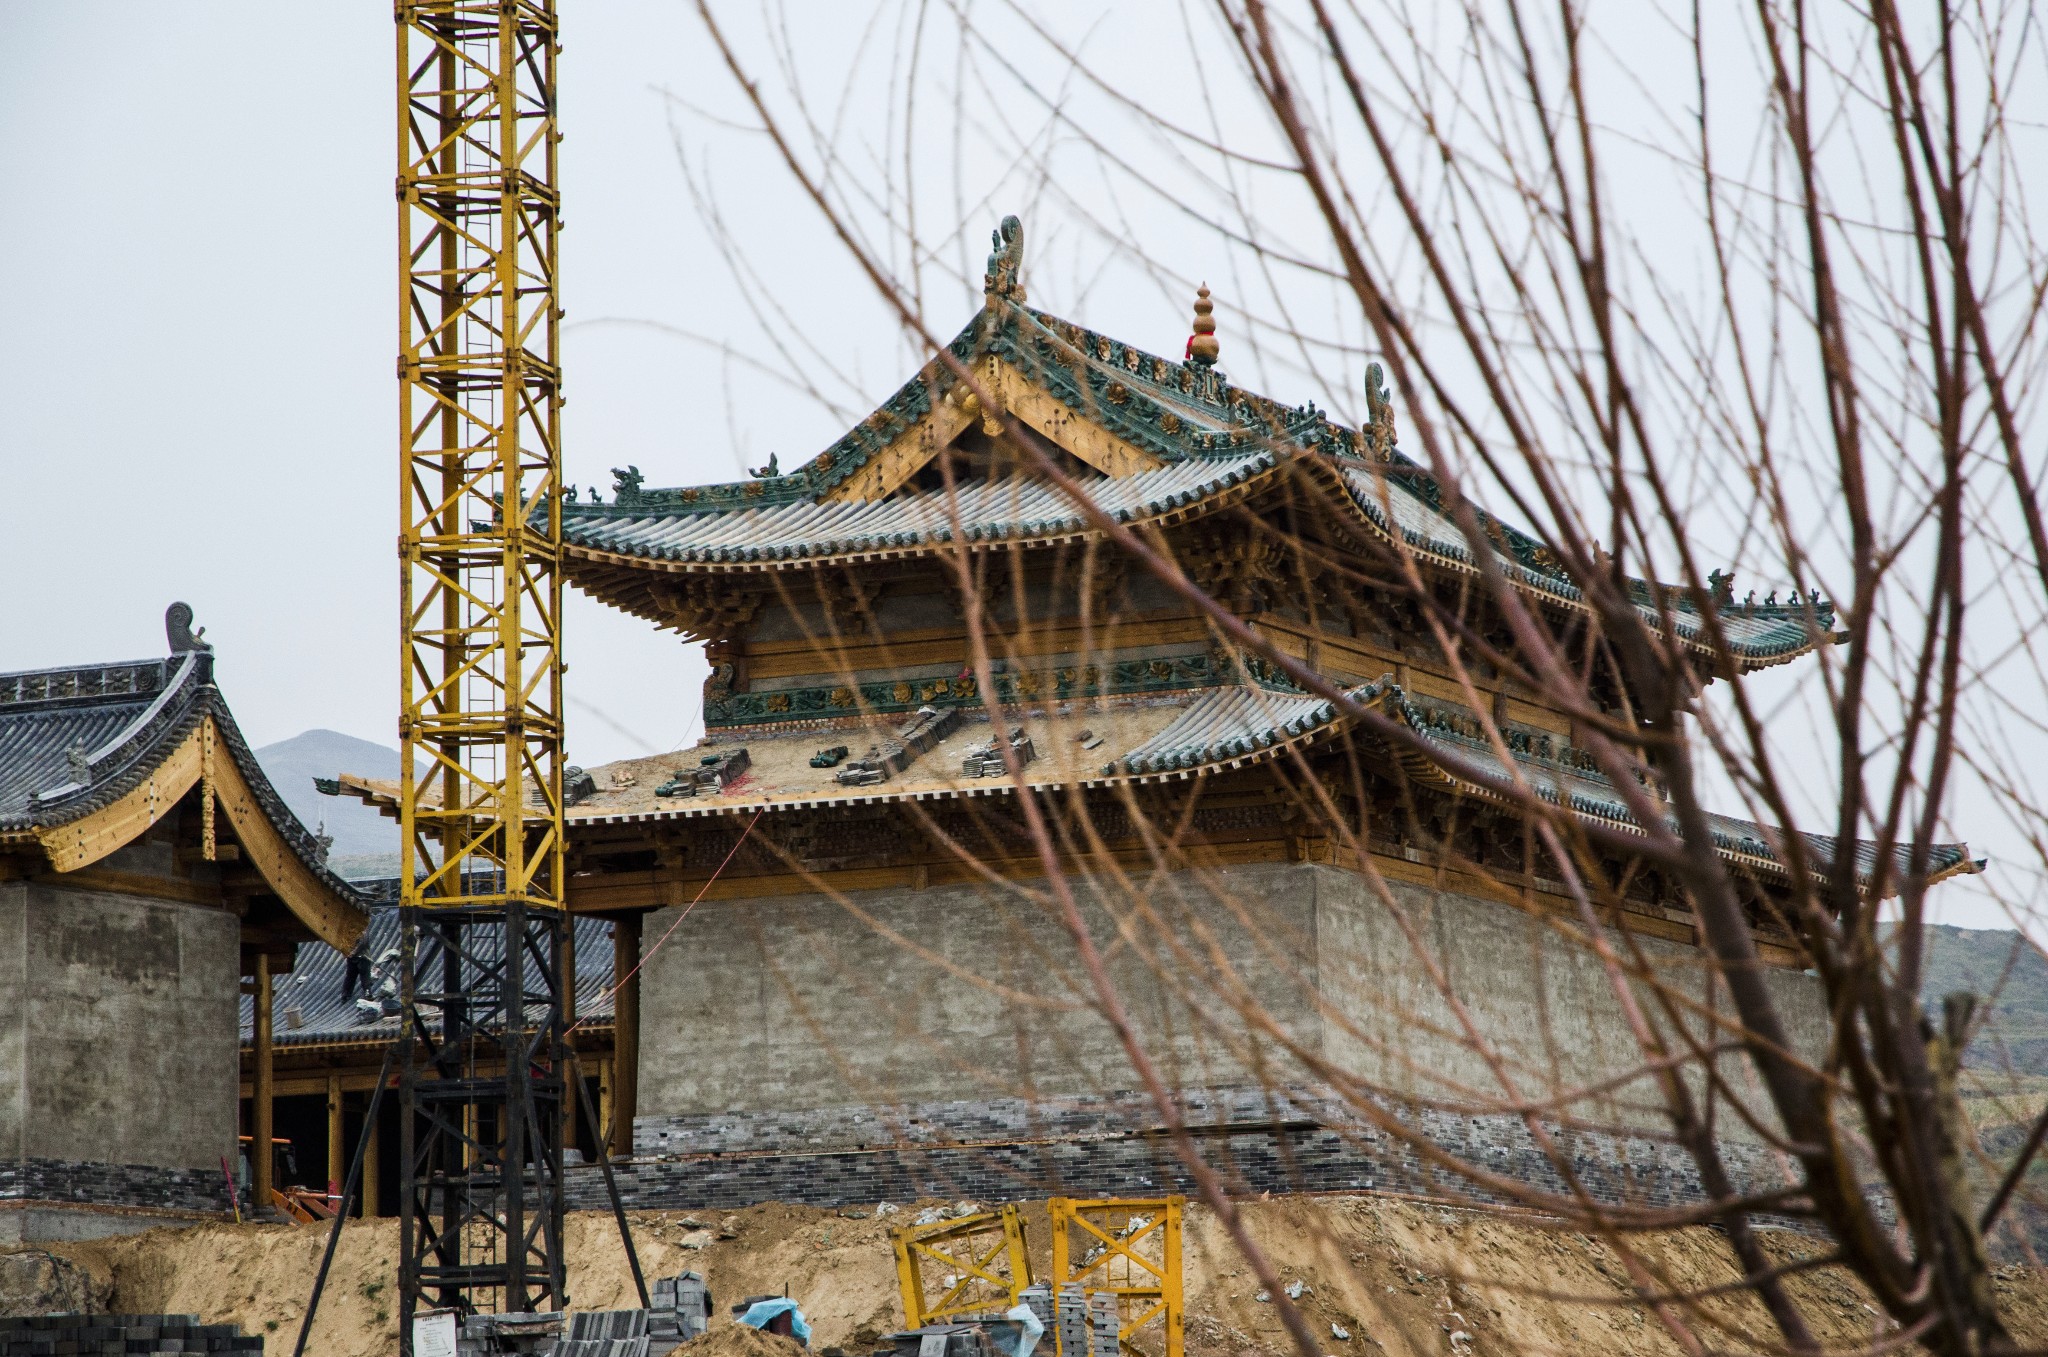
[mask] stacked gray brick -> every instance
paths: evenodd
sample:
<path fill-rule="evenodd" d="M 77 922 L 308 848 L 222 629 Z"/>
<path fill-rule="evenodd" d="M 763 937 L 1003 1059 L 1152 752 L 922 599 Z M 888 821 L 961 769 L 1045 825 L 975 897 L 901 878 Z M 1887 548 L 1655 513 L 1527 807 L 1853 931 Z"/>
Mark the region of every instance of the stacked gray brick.
<path fill-rule="evenodd" d="M 669 779 L 655 789 L 656 797 L 694 797 L 702 793 L 720 793 L 750 768 L 750 756 L 747 749 L 743 748 L 705 756 L 696 767 L 673 770 Z"/>
<path fill-rule="evenodd" d="M 1058 1357 L 1094 1357 L 1093 1318 L 1087 1294 L 1079 1281 L 1060 1284 L 1055 1300 L 1055 1321 L 1052 1332 L 1057 1344 Z"/>
<path fill-rule="evenodd" d="M 973 745 L 964 753 L 962 771 L 964 776 L 976 778 L 1002 776 L 1007 770 L 998 740 L 993 739 Z M 1010 729 L 1007 739 L 1019 768 L 1028 765 L 1036 758 L 1035 744 L 1021 726 Z"/>
<path fill-rule="evenodd" d="M 569 1316 L 564 1335 L 551 1351 L 551 1357 L 650 1357 L 650 1311 L 626 1310 L 572 1312 Z"/>
<path fill-rule="evenodd" d="M 260 1336 L 243 1336 L 235 1324 L 201 1325 L 196 1315 L 54 1315 L 19 1318 L 0 1318 L 0 1357 L 122 1357 L 135 1353 L 262 1353 L 265 1341 Z"/>
<path fill-rule="evenodd" d="M 462 1321 L 457 1340 L 457 1357 L 548 1357 L 555 1352 L 562 1330 L 563 1316 L 559 1313 L 506 1312 L 468 1316 Z"/>
<path fill-rule="evenodd" d="M 708 1328 L 712 1299 L 705 1278 L 693 1271 L 686 1271 L 673 1278 L 656 1278 L 650 1286 L 649 1336 L 651 1357 L 660 1357 L 681 1342 L 702 1335 Z"/>
<path fill-rule="evenodd" d="M 1118 1357 L 1121 1319 L 1118 1297 L 1113 1292 L 1097 1291 L 1088 1294 L 1087 1301 L 1090 1345 L 1088 1349 L 1089 1357 Z"/>

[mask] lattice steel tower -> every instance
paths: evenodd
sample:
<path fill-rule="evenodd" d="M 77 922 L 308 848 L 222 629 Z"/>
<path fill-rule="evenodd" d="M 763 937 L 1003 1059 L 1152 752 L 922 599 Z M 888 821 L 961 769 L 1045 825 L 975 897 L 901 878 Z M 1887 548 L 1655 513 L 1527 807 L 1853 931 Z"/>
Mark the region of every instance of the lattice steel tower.
<path fill-rule="evenodd" d="M 473 1310 L 558 1309 L 563 1303 L 562 1215 L 563 1013 L 560 958 L 564 923 L 561 795 L 560 506 L 555 77 L 558 39 L 553 0 L 431 0 L 397 5 L 401 313 L 402 563 L 403 994 L 401 1332 L 409 1353 L 412 1315 L 422 1303 Z"/>

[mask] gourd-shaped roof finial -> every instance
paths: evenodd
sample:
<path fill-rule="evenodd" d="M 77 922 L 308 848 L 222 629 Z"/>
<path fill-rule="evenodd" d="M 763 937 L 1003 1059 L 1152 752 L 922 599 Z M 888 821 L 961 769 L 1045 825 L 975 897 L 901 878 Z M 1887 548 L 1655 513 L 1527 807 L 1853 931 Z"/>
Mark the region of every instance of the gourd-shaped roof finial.
<path fill-rule="evenodd" d="M 1199 287 L 1194 307 L 1193 332 L 1187 344 L 1186 361 L 1210 368 L 1216 363 L 1219 353 L 1219 344 L 1215 336 L 1215 325 L 1210 291 L 1205 283 Z"/>

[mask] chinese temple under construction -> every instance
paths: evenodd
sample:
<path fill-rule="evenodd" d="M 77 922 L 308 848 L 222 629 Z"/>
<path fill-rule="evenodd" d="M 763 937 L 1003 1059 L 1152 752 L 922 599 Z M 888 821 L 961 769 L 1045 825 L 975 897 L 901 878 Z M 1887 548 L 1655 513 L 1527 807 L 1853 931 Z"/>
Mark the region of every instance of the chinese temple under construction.
<path fill-rule="evenodd" d="M 1007 219 L 990 260 L 983 306 L 947 350 L 807 464 L 729 484 L 653 489 L 629 466 L 611 492 L 564 509 L 568 578 L 597 599 L 708 648 L 698 747 L 590 769 L 568 787 L 569 907 L 615 924 L 608 1100 L 628 1202 L 680 1205 L 1151 1190 L 1181 1179 L 1161 1117 L 1077 955 L 1070 925 L 1084 921 L 1181 1121 L 1239 1186 L 1461 1191 L 1359 1106 L 1359 1088 L 1435 1142 L 1535 1183 L 1559 1181 L 1516 1115 L 1471 1113 L 1492 1083 L 1482 1044 L 1553 1089 L 1598 1089 L 1565 1108 L 1581 1180 L 1604 1192 L 1675 1201 L 1692 1191 L 1648 1086 L 1622 1079 L 1642 1058 L 1546 859 L 1499 786 L 1512 775 L 1585 820 L 1631 825 L 1626 801 L 1575 743 L 1572 720 L 1476 657 L 1446 655 L 1406 593 L 1368 584 L 1398 554 L 1481 635 L 1510 647 L 1430 474 L 1401 453 L 1383 390 L 1362 430 L 1240 390 L 1222 377 L 1205 291 L 1185 359 L 1163 359 L 1025 304 L 1021 231 Z M 1644 610 L 1695 653 L 1702 680 L 1791 661 L 1837 637 L 1820 599 L 1721 608 L 1715 646 L 1691 596 Z M 1753 904 L 1756 949 L 1801 1041 L 1823 1039 L 1819 992 L 1771 905 L 1786 883 L 1781 831 L 1723 817 L 1714 842 Z M 1713 1006 L 1686 895 L 1651 865 L 1608 855 L 1606 915 L 1708 1013 Z M 1289 680 L 1118 543 L 1108 526 L 1130 529 L 1264 642 L 1412 735 L 1391 741 Z M 1498 568 L 1563 637 L 1589 632 L 1581 593 L 1539 541 L 1486 518 Z M 396 787 L 343 773 L 323 789 L 397 811 Z M 1593 696 L 1615 712 L 1630 700 L 1620 677 L 1594 669 Z M 1869 847 L 1804 837 L 1819 864 Z M 1939 849 L 1939 875 L 1974 867 L 1957 844 Z M 572 1174 L 571 1199 L 594 1205 L 601 1188 Z M 1734 1129 L 1731 1163 L 1759 1169 Z"/>

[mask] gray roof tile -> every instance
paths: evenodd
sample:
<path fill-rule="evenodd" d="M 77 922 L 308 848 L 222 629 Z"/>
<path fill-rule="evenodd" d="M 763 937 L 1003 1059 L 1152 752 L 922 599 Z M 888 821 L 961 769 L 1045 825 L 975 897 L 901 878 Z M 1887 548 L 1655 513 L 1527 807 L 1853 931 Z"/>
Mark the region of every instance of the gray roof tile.
<path fill-rule="evenodd" d="M 273 997 L 273 1041 L 279 1047 L 367 1041 L 386 1042 L 399 1036 L 399 1018 L 372 1015 L 357 1006 L 356 995 L 343 998 L 347 957 L 326 943 L 315 941 L 299 945 L 293 970 L 276 981 Z M 609 1025 L 614 1011 L 610 993 L 612 926 L 607 920 L 588 916 L 574 916 L 577 966 L 578 1017 Z M 397 878 L 354 883 L 359 889 L 379 902 L 370 906 L 370 921 L 357 953 L 373 962 L 399 946 L 399 912 L 396 906 Z M 240 1001 L 240 1031 L 243 1044 L 253 1041 L 253 997 L 245 994 Z M 539 970 L 528 960 L 528 985 L 539 987 Z M 427 957 L 435 955 L 436 944 L 430 938 L 422 942 Z"/>

